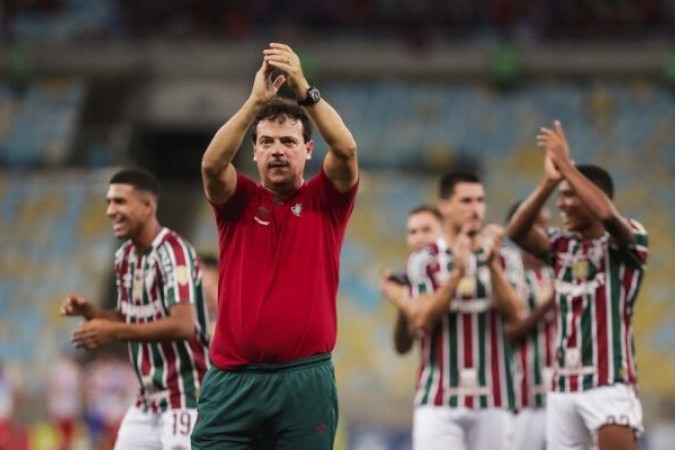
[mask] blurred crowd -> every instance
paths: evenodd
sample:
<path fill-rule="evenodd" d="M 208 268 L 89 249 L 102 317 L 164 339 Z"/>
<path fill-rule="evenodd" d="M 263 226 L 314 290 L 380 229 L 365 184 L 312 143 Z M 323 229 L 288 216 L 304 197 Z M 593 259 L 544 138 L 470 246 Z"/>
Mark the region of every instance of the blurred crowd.
<path fill-rule="evenodd" d="M 540 2 L 529 0 L 440 1 L 436 0 L 356 0 L 314 2 L 307 0 L 274 1 L 270 0 L 146 0 L 141 2 L 126 0 L 4 0 L 0 5 L 2 33 L 6 39 L 33 38 L 31 26 L 36 23 L 49 27 L 50 22 L 60 22 L 55 33 L 63 32 L 64 28 L 78 29 L 75 38 L 141 38 L 170 37 L 240 39 L 268 33 L 278 27 L 297 34 L 326 35 L 348 32 L 371 36 L 396 36 L 430 40 L 439 35 L 446 38 L 472 38 L 494 33 L 509 37 L 533 39 L 624 36 L 634 38 L 646 35 L 659 36 L 671 33 L 675 19 L 675 0 L 551 0 Z"/>
<path fill-rule="evenodd" d="M 138 382 L 125 353 L 108 350 L 85 362 L 81 358 L 82 354 L 66 351 L 56 359 L 46 377 L 45 408 L 47 415 L 42 421 L 32 420 L 26 425 L 18 419 L 19 407 L 25 395 L 21 378 L 17 371 L 13 371 L 10 364 L 0 365 L 0 450 L 48 449 L 61 450 L 76 450 L 81 449 L 112 450 L 120 422 L 129 406 L 135 398 Z"/>

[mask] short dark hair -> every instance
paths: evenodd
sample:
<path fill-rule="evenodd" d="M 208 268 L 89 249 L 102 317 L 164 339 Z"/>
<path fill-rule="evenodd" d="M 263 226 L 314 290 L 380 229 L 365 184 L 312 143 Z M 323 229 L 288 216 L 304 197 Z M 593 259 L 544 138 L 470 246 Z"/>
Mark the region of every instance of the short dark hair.
<path fill-rule="evenodd" d="M 481 183 L 480 178 L 475 173 L 459 171 L 455 171 L 446 174 L 441 178 L 439 186 L 439 197 L 442 199 L 447 199 L 453 196 L 456 185 L 463 182 L 468 183 Z"/>
<path fill-rule="evenodd" d="M 145 169 L 138 167 L 130 167 L 119 170 L 111 178 L 108 184 L 128 184 L 139 190 L 151 193 L 158 199 L 159 198 L 161 189 L 159 180 L 153 173 Z"/>
<path fill-rule="evenodd" d="M 292 101 L 281 97 L 275 97 L 263 106 L 254 119 L 252 126 L 252 131 L 251 136 L 254 143 L 257 141 L 257 125 L 264 120 L 278 120 L 282 121 L 286 118 L 301 122 L 303 127 L 303 138 L 305 142 L 311 141 L 312 131 L 312 126 L 308 116 L 303 108 L 298 105 L 296 101 Z"/>
<path fill-rule="evenodd" d="M 614 193 L 614 184 L 611 175 L 604 169 L 596 165 L 590 164 L 585 164 L 576 166 L 579 171 L 588 179 L 599 188 L 611 199 L 613 199 Z"/>
<path fill-rule="evenodd" d="M 423 213 L 429 213 L 433 216 L 440 221 L 442 221 L 442 215 L 438 208 L 426 204 L 422 204 L 415 207 L 408 213 L 408 217 L 418 214 Z"/>

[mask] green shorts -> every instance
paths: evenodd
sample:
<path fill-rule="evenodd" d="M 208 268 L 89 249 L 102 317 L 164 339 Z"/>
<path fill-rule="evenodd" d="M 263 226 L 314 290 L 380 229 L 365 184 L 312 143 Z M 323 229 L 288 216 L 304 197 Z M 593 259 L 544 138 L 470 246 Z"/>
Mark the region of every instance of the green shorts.
<path fill-rule="evenodd" d="M 338 419 L 337 397 L 334 370 L 330 354 L 324 354 L 283 364 L 271 364 L 251 365 L 235 371 L 224 371 L 211 367 L 205 376 L 198 404 L 198 420 L 191 436 L 192 450 L 305 450 L 332 450 Z"/>

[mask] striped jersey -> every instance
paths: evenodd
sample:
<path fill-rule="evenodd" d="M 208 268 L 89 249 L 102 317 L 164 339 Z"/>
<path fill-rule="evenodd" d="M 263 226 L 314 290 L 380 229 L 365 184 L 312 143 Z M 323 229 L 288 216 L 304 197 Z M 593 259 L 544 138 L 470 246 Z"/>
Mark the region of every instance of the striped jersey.
<path fill-rule="evenodd" d="M 460 282 L 450 308 L 433 331 L 421 333 L 420 367 L 417 379 L 415 402 L 416 406 L 427 405 L 472 408 L 514 408 L 514 394 L 509 363 L 511 354 L 504 335 L 502 318 L 494 307 L 491 295 L 490 275 L 483 250 L 479 249 L 473 254 L 467 274 Z M 453 266 L 453 256 L 445 241 L 439 240 L 436 244 L 412 254 L 408 259 L 407 271 L 412 297 L 432 292 L 445 283 Z"/>
<path fill-rule="evenodd" d="M 116 251 L 115 266 L 117 290 L 117 308 L 127 323 L 144 323 L 159 320 L 168 316 L 170 308 L 177 303 L 192 303 L 196 312 L 195 334 L 191 339 L 161 342 L 148 342 L 128 341 L 128 347 L 130 359 L 140 382 L 140 389 L 136 405 L 143 410 L 154 412 L 185 408 L 196 408 L 200 385 L 208 366 L 208 336 L 205 298 L 202 288 L 201 272 L 194 248 L 180 236 L 167 228 L 163 228 L 153 241 L 151 248 L 139 255 L 131 241 L 127 241 Z"/>
<path fill-rule="evenodd" d="M 635 303 L 644 274 L 648 256 L 648 244 L 647 233 L 643 226 L 634 220 L 627 220 L 633 235 L 633 243 L 626 249 L 620 249 L 613 241 L 608 233 L 596 239 L 584 240 L 576 233 L 552 229 L 548 233 L 551 248 L 550 261 L 555 271 L 555 296 L 557 315 L 557 328 L 556 349 L 557 365 L 553 389 L 559 392 L 576 392 L 620 382 L 636 385 L 637 377 L 632 321 Z"/>
<path fill-rule="evenodd" d="M 513 352 L 512 364 L 517 408 L 541 408 L 545 406 L 545 395 L 551 388 L 554 362 L 555 314 L 552 310 L 538 323 L 535 328 Z M 514 248 L 504 247 L 502 254 L 504 255 L 507 277 L 519 294 L 525 301 L 525 313 L 529 314 L 545 302 L 552 301 L 554 281 L 553 269 L 547 265 L 537 269 L 526 269 L 520 251 Z"/>

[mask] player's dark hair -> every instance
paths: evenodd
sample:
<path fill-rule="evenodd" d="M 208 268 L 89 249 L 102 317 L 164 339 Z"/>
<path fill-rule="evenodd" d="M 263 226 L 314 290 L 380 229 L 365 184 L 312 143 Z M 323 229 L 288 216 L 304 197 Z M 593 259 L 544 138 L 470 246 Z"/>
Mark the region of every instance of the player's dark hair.
<path fill-rule="evenodd" d="M 596 165 L 588 164 L 576 166 L 579 171 L 588 179 L 599 188 L 611 199 L 613 199 L 614 191 L 614 184 L 611 175 L 604 169 Z"/>
<path fill-rule="evenodd" d="M 455 171 L 457 172 L 451 172 L 446 174 L 441 178 L 439 186 L 439 195 L 441 199 L 449 199 L 454 193 L 456 185 L 460 183 L 481 183 L 480 178 L 476 174 L 469 172 Z"/>
<path fill-rule="evenodd" d="M 252 131 L 251 136 L 254 143 L 257 141 L 257 126 L 261 121 L 266 120 L 278 121 L 282 122 L 289 119 L 295 121 L 299 120 L 302 124 L 303 130 L 303 138 L 305 143 L 311 140 L 312 132 L 312 126 L 309 118 L 304 109 L 294 101 L 280 97 L 276 97 L 265 104 L 255 117 L 252 126 Z"/>
<path fill-rule="evenodd" d="M 111 178 L 108 184 L 127 184 L 132 186 L 138 190 L 148 192 L 154 195 L 157 199 L 159 198 L 161 189 L 159 180 L 153 173 L 145 169 L 137 167 L 130 167 L 119 170 Z"/>
<path fill-rule="evenodd" d="M 414 208 L 408 213 L 408 217 L 418 214 L 423 213 L 429 213 L 433 216 L 440 221 L 442 221 L 442 215 L 438 209 L 438 208 L 429 205 L 423 204 Z"/>

